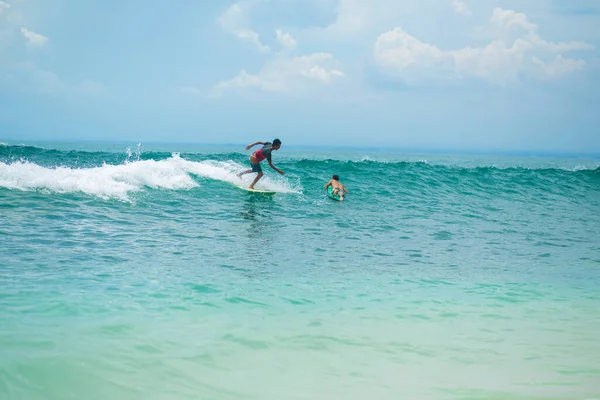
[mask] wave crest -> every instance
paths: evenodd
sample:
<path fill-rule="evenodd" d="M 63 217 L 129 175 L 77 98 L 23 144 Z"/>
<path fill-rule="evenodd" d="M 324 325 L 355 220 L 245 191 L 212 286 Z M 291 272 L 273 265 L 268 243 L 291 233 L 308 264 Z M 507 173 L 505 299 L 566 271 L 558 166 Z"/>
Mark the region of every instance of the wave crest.
<path fill-rule="evenodd" d="M 54 167 L 44 167 L 28 161 L 21 160 L 10 163 L 0 162 L 0 188 L 14 189 L 23 191 L 38 190 L 60 193 L 74 193 L 78 192 L 96 196 L 105 199 L 113 198 L 126 201 L 130 200 L 130 194 L 146 188 L 176 190 L 187 190 L 201 186 L 194 176 L 240 185 L 248 183 L 235 175 L 244 167 L 234 162 L 207 161 L 197 162 L 185 160 L 175 152 L 170 158 L 158 161 L 152 160 L 127 161 L 119 165 L 104 164 L 99 167 L 88 168 Z M 284 192 L 295 191 L 284 183 L 278 182 L 265 177 L 257 187 Z"/>

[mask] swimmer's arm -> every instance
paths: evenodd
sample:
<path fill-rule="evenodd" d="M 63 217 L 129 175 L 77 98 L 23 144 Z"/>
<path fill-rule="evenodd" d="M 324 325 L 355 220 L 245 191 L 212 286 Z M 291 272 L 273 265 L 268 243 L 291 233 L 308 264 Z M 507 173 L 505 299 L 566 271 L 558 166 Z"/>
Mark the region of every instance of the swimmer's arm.
<path fill-rule="evenodd" d="M 259 144 L 264 146 L 265 142 L 256 142 L 252 144 L 251 144 L 247 146 L 246 145 L 246 150 L 248 150 L 254 146 Z"/>
<path fill-rule="evenodd" d="M 271 160 L 268 160 L 268 163 L 270 167 L 282 175 L 284 175 L 284 172 L 275 167 L 272 163 Z"/>

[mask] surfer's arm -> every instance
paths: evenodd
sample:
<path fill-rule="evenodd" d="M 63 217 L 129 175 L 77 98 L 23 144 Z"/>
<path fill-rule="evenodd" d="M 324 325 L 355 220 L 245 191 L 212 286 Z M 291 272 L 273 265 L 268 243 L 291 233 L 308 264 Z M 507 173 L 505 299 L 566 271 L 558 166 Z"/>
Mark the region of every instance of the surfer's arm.
<path fill-rule="evenodd" d="M 330 185 L 331 187 L 331 180 L 326 184 L 325 183 L 324 187 L 326 190 Z"/>
<path fill-rule="evenodd" d="M 248 150 L 254 146 L 259 144 L 264 146 L 265 142 L 256 142 L 252 144 L 251 144 L 247 146 L 246 145 L 246 150 Z"/>
<path fill-rule="evenodd" d="M 268 162 L 268 163 L 270 167 L 282 175 L 284 175 L 284 172 L 275 167 L 269 159 Z"/>

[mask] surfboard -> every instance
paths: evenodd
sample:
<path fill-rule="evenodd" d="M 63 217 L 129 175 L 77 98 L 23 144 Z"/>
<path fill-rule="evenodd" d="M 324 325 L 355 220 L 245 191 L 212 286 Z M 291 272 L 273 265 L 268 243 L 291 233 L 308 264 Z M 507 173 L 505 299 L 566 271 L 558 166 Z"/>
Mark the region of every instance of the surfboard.
<path fill-rule="evenodd" d="M 247 191 L 247 192 L 265 194 L 274 194 L 278 192 L 270 190 L 262 189 L 249 189 L 248 186 L 242 186 L 238 183 L 234 182 L 230 182 L 231 184 L 237 188 Z"/>
<path fill-rule="evenodd" d="M 340 196 L 336 194 L 337 195 L 334 195 L 332 194 L 333 190 L 332 186 L 329 186 L 327 189 L 327 194 L 329 198 L 339 201 L 341 201 Z"/>
<path fill-rule="evenodd" d="M 249 189 L 248 187 L 244 187 L 236 186 L 239 188 L 248 192 L 254 193 L 267 194 L 273 194 L 278 193 L 275 191 L 266 190 L 260 189 Z"/>

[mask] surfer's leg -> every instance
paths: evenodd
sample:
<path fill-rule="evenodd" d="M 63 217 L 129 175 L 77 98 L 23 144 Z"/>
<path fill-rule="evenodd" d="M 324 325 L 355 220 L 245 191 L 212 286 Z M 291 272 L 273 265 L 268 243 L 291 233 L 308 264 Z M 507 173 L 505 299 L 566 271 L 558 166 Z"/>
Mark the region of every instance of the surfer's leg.
<path fill-rule="evenodd" d="M 253 170 L 251 169 L 244 171 L 237 174 L 238 177 L 240 177 L 245 174 L 247 174 L 253 172 Z"/>
<path fill-rule="evenodd" d="M 254 186 L 263 175 L 263 173 L 262 171 L 258 173 L 256 177 L 253 181 L 249 187 L 249 189 L 254 189 Z"/>
<path fill-rule="evenodd" d="M 258 172 L 258 173 L 262 172 L 262 169 L 259 162 L 255 163 L 252 161 L 253 159 L 252 155 L 250 158 L 251 169 L 238 173 L 237 176 L 240 177 L 245 174 L 251 173 L 254 172 Z"/>
<path fill-rule="evenodd" d="M 339 188 L 334 188 L 332 192 L 332 195 L 338 195 L 340 197 L 340 201 L 343 201 L 343 190 L 342 190 Z"/>
<path fill-rule="evenodd" d="M 254 186 L 263 175 L 262 169 L 259 162 L 255 164 L 252 164 L 252 171 L 258 173 L 256 177 L 253 181 L 249 187 L 249 189 L 254 189 Z"/>

